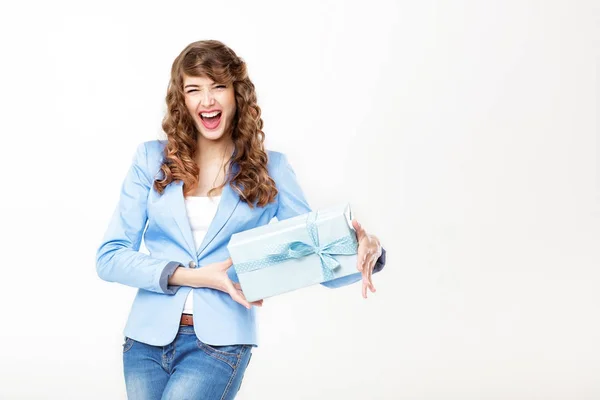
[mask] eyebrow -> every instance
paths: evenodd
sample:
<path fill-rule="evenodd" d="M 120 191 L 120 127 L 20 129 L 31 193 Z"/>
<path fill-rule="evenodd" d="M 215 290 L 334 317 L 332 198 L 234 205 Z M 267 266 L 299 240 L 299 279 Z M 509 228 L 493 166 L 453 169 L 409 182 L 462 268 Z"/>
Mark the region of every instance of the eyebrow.
<path fill-rule="evenodd" d="M 194 84 L 189 84 L 184 86 L 184 89 L 190 87 L 194 87 L 198 88 L 201 86 Z M 222 83 L 214 82 L 214 83 L 210 85 L 222 85 Z"/>

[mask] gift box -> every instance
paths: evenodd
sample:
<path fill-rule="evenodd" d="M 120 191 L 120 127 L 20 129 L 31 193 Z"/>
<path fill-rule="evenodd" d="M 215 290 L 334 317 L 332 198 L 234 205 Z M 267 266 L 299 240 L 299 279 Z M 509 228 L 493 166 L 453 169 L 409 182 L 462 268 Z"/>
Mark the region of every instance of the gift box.
<path fill-rule="evenodd" d="M 284 220 L 275 222 L 232 235 L 227 247 L 246 299 L 251 302 L 356 273 L 358 244 L 355 231 L 351 222 L 353 218 L 350 205 L 346 203 L 314 211 Z"/>

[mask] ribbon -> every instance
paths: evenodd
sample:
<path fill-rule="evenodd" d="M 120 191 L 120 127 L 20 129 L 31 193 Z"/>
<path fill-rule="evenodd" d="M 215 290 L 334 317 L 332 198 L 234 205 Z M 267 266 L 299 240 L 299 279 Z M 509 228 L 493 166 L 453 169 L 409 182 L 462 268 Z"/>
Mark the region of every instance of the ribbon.
<path fill-rule="evenodd" d="M 249 272 L 273 266 L 287 260 L 296 259 L 304 257 L 313 254 L 317 254 L 320 259 L 324 282 L 334 278 L 333 271 L 339 267 L 340 263 L 332 256 L 337 255 L 351 255 L 357 253 L 357 244 L 356 237 L 351 234 L 340 238 L 332 242 L 320 246 L 316 221 L 318 211 L 308 213 L 306 222 L 306 226 L 311 242 L 295 241 L 269 246 L 266 251 L 267 255 L 263 258 L 234 265 L 237 273 L 242 273 Z"/>

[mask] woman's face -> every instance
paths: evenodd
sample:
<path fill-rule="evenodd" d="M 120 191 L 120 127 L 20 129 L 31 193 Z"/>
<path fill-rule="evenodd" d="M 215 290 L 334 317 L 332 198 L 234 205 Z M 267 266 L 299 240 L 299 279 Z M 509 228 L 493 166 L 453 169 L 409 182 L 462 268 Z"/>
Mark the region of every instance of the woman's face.
<path fill-rule="evenodd" d="M 185 75 L 183 82 L 186 106 L 196 125 L 201 135 L 205 138 L 211 140 L 220 140 L 225 134 L 229 135 L 236 109 L 235 96 L 233 86 L 213 82 L 210 78 L 204 77 L 192 77 Z"/>

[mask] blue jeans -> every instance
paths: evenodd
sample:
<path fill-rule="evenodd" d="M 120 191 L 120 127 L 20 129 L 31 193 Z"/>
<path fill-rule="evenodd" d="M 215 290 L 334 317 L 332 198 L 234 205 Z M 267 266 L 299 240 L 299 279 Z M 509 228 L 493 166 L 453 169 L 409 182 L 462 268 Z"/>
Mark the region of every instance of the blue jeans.
<path fill-rule="evenodd" d="M 201 399 L 206 400 L 217 400 L 234 399 L 240 388 L 244 374 L 252 354 L 252 345 L 211 346 L 198 340 L 192 326 L 180 326 L 179 331 L 173 342 L 165 346 L 153 346 L 126 337 L 123 346 L 123 356 L 124 374 L 128 399 L 133 400 Z"/>

